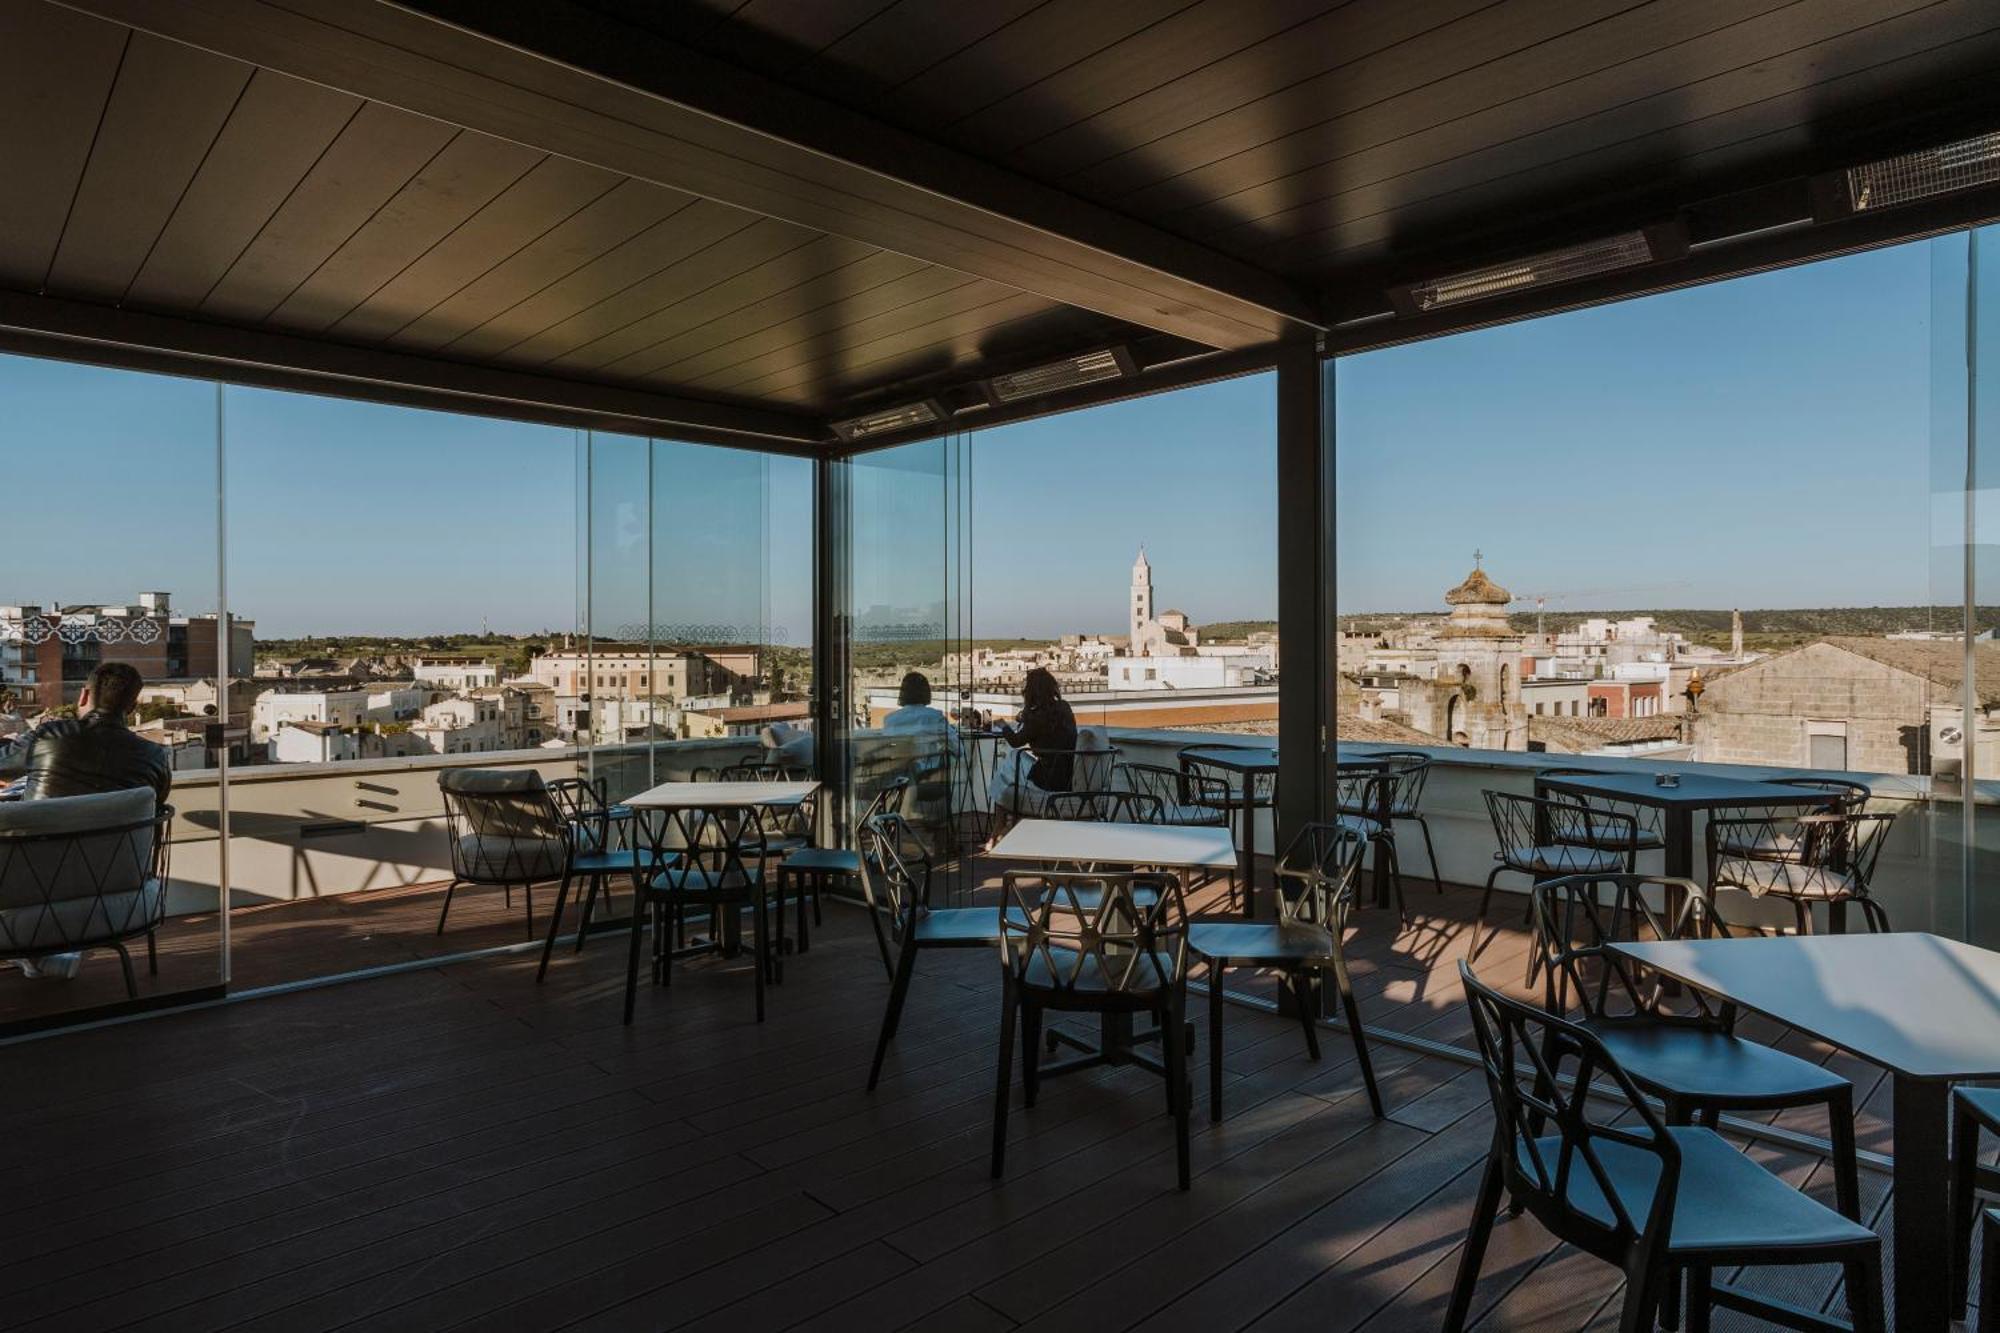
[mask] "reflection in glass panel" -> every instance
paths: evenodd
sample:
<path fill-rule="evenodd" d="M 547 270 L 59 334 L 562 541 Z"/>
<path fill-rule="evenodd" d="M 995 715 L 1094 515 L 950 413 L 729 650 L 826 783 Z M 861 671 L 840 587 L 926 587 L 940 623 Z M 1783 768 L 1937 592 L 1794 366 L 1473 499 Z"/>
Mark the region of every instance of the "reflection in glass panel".
<path fill-rule="evenodd" d="M 226 392 L 231 605 L 256 624 L 255 662 L 231 686 L 246 739 L 231 772 L 232 987 L 237 990 L 519 942 L 545 927 L 554 893 L 494 883 L 480 845 L 448 836 L 441 783 L 473 770 L 561 778 L 576 774 L 573 733 L 545 664 L 569 649 L 575 620 L 574 435 L 567 429 L 234 387 Z M 474 879 L 448 896 L 447 885 L 470 868 Z"/>
<path fill-rule="evenodd" d="M 217 985 L 221 980 L 218 754 L 207 731 L 222 709 L 223 643 L 217 551 L 217 394 L 210 383 L 0 356 L 0 443 L 8 502 L 6 558 L 0 562 L 0 1030 Z M 232 647 L 242 654 L 255 627 L 239 621 Z M 170 824 L 155 824 L 161 787 L 174 813 Z M 104 707 L 122 691 L 134 695 L 121 716 Z"/>

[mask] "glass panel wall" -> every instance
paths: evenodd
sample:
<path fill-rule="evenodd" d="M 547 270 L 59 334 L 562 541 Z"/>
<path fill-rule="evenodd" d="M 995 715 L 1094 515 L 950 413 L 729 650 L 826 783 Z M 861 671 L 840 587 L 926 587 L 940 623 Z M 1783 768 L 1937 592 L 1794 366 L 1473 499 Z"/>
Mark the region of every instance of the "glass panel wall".
<path fill-rule="evenodd" d="M 0 1032 L 57 1022 L 64 1016 L 215 988 L 224 976 L 219 902 L 223 795 L 210 727 L 224 706 L 216 691 L 227 632 L 218 558 L 218 430 L 216 389 L 210 383 L 0 356 L 0 458 L 4 458 L 6 553 L 0 567 Z M 159 867 L 154 866 L 156 810 L 164 800 L 172 810 Z M 119 713 L 148 747 L 116 734 Z M 128 791 L 97 792 L 106 770 Z"/>

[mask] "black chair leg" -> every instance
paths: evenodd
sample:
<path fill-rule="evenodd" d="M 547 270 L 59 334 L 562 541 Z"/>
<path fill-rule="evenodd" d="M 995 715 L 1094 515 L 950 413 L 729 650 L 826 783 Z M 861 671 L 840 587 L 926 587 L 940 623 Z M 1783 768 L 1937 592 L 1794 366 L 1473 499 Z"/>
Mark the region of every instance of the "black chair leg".
<path fill-rule="evenodd" d="M 1668 1274 L 1661 1273 L 1655 1265 L 1648 1264 L 1642 1258 L 1627 1275 L 1626 1294 L 1619 1324 L 1620 1333 L 1653 1333 L 1661 1306 L 1663 1292 L 1671 1285 L 1667 1280 Z"/>
<path fill-rule="evenodd" d="M 640 903 L 635 902 L 631 918 L 629 937 L 628 966 L 624 1002 L 623 1024 L 630 1025 L 633 1019 L 642 941 L 646 914 Z"/>
<path fill-rule="evenodd" d="M 1687 1333 L 1711 1333 L 1712 1311 L 1713 1271 L 1711 1266 L 1698 1265 L 1689 1267 L 1686 1276 L 1687 1298 Z"/>
<path fill-rule="evenodd" d="M 810 947 L 810 934 L 807 919 L 807 895 L 812 894 L 813 924 L 818 925 L 817 871 L 814 874 L 800 879 L 796 885 L 798 893 L 797 914 L 798 951 L 804 954 Z"/>
<path fill-rule="evenodd" d="M 1209 1071 L 1211 1120 L 1219 1122 L 1222 1117 L 1224 1030 L 1224 1001 L 1223 980 L 1226 960 L 1218 958 L 1211 962 L 1208 974 L 1209 998 Z"/>
<path fill-rule="evenodd" d="M 1042 1027 L 1042 1011 L 1040 1005 L 1024 1002 L 1021 1006 L 1021 1039 L 1022 1077 L 1024 1106 L 1032 1109 L 1036 1104 L 1039 1087 L 1039 1044 Z"/>
<path fill-rule="evenodd" d="M 1472 926 L 1471 936 L 1466 957 L 1468 961 L 1476 961 L 1482 946 L 1482 936 L 1486 919 L 1498 874 L 1506 867 L 1496 867 L 1485 882 L 1478 911 Z"/>
<path fill-rule="evenodd" d="M 1955 1318 L 1964 1318 L 1969 1296 L 1971 1248 L 1977 1215 L 1975 1199 L 1979 1144 L 1979 1124 L 1962 1106 L 1954 1111 L 1951 1147 L 1950 1213 L 1953 1231 L 1952 1280 L 1952 1312 Z"/>
<path fill-rule="evenodd" d="M 1989 1213 L 1982 1215 L 1980 1226 L 1980 1241 L 1982 1249 L 1981 1305 L 1980 1333 L 1994 1333 L 1996 1326 L 2000 1326 L 2000 1223 Z"/>
<path fill-rule="evenodd" d="M 1441 896 L 1444 892 L 1440 870 L 1427 820 L 1420 814 L 1412 817 L 1419 827 L 1422 833 L 1428 859 L 1432 869 L 1435 891 Z"/>
<path fill-rule="evenodd" d="M 1191 1186 L 1190 1135 L 1190 1090 L 1187 1067 L 1187 1040 L 1184 1015 L 1184 999 L 1177 986 L 1161 1019 L 1163 1049 L 1172 1110 L 1175 1120 L 1178 1189 L 1186 1192 Z"/>
<path fill-rule="evenodd" d="M 1336 983 L 1344 1015 L 1354 1046 L 1358 1063 L 1375 1119 L 1385 1118 L 1385 1111 L 1372 1063 L 1357 1001 L 1344 966 L 1336 969 Z"/>
<path fill-rule="evenodd" d="M 589 878 L 579 926 L 573 947 L 573 953 L 578 954 L 582 952 L 594 916 L 594 912 L 603 877 L 594 875 Z"/>
<path fill-rule="evenodd" d="M 441 910 L 436 931 L 440 936 L 443 932 L 446 919 L 452 899 L 459 881 L 454 879 L 448 886 Z"/>
<path fill-rule="evenodd" d="M 1861 1214 L 1852 1095 L 1848 1088 L 1842 1086 L 1827 1099 L 1836 1190 L 1836 1206 L 1842 1215 L 1852 1221 L 1861 1222 Z"/>
<path fill-rule="evenodd" d="M 534 936 L 533 913 L 532 883 L 524 884 L 525 924 L 527 939 L 532 940 Z"/>
<path fill-rule="evenodd" d="M 570 872 L 565 871 L 560 884 L 551 920 L 536 975 L 536 980 L 539 985 L 544 979 L 561 924 L 571 880 Z"/>
<path fill-rule="evenodd" d="M 991 1176 L 997 1180 L 1003 1175 L 1008 1113 L 1012 1078 L 1011 1062 L 1015 1035 L 1017 1001 L 1013 983 L 1010 977 L 1003 985 L 1003 1008 L 1000 1037 L 990 1166 Z"/>
<path fill-rule="evenodd" d="M 1462 1249 L 1449 1306 L 1441 1328 L 1444 1333 L 1463 1333 L 1498 1207 L 1503 1184 L 1500 1162 L 1489 1155 L 1482 1178 L 1466 1240 Z"/>
<path fill-rule="evenodd" d="M 152 931 L 148 931 L 146 935 L 146 942 L 149 974 L 157 977 L 158 969 L 156 934 Z"/>
<path fill-rule="evenodd" d="M 1658 1291 L 1656 1295 L 1658 1326 L 1669 1333 L 1673 1333 L 1680 1328 L 1682 1299 L 1683 1273 L 1680 1269 L 1670 1268 L 1657 1275 Z M 1686 1126 L 1694 1123 L 1695 1117 L 1686 1105 L 1671 1099 L 1663 1099 L 1661 1118 L 1668 1126 Z M 1649 1331 L 1654 1326 L 1650 1323 L 1645 1326 Z"/>
<path fill-rule="evenodd" d="M 887 933 L 884 929 L 881 918 L 881 912 L 871 900 L 866 905 L 871 925 L 885 969 L 893 979 L 895 972 L 895 965 L 890 956 Z"/>
<path fill-rule="evenodd" d="M 1321 1058 L 1317 1033 L 1315 1008 L 1313 1002 L 1316 997 L 1311 980 L 1304 971 L 1293 973 L 1289 980 L 1309 1057 L 1317 1063 Z"/>
<path fill-rule="evenodd" d="M 913 942 L 906 940 L 901 949 L 893 975 L 892 986 L 867 1083 L 868 1090 L 873 1091 L 877 1085 L 888 1047 L 896 1032 L 907 993 L 912 979 L 917 948 Z"/>
<path fill-rule="evenodd" d="M 134 971 L 129 952 L 121 941 L 112 945 L 120 959 L 126 988 L 130 999 L 138 999 L 138 990 Z"/>
<path fill-rule="evenodd" d="M 1844 1266 L 1845 1286 L 1853 1333 L 1884 1333 L 1886 1323 L 1879 1253 L 1863 1259 L 1848 1262 Z M 1982 1325 L 1988 1325 L 1990 1318 L 1985 1312 L 1993 1307 L 1982 1305 Z M 1990 1280 L 1986 1285 L 1988 1295 L 1994 1294 Z"/>
<path fill-rule="evenodd" d="M 755 1002 L 756 1020 L 761 1024 L 765 1019 L 765 996 L 766 972 L 770 965 L 771 953 L 768 942 L 766 902 L 760 891 L 753 912 L 754 947 L 756 952 L 753 968 L 755 979 Z"/>

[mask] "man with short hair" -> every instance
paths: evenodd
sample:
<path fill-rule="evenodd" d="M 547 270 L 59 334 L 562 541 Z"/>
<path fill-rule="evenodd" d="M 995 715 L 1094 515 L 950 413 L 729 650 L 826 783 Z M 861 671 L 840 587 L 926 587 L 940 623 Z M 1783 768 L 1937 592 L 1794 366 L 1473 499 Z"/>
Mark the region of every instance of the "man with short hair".
<path fill-rule="evenodd" d="M 78 717 L 51 719 L 10 740 L 0 741 L 0 775 L 26 773 L 24 799 L 56 798 L 146 787 L 152 788 L 160 805 L 165 806 L 173 777 L 166 750 L 129 730 L 128 719 L 138 703 L 144 680 L 135 668 L 124 662 L 104 662 L 93 671 L 77 702 Z"/>

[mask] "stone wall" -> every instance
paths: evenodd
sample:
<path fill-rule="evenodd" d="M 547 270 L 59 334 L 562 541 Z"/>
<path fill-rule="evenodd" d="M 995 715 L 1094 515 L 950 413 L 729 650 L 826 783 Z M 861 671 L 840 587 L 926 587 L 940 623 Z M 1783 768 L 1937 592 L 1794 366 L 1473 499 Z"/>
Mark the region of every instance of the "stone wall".
<path fill-rule="evenodd" d="M 1941 691 L 1924 678 L 1825 643 L 1815 643 L 1718 677 L 1706 685 L 1693 726 L 1694 751 L 1699 761 L 1804 767 L 1809 765 L 1808 720 L 1846 721 L 1848 769 L 1859 772 L 1906 773 L 1922 772 L 1930 700 Z"/>

